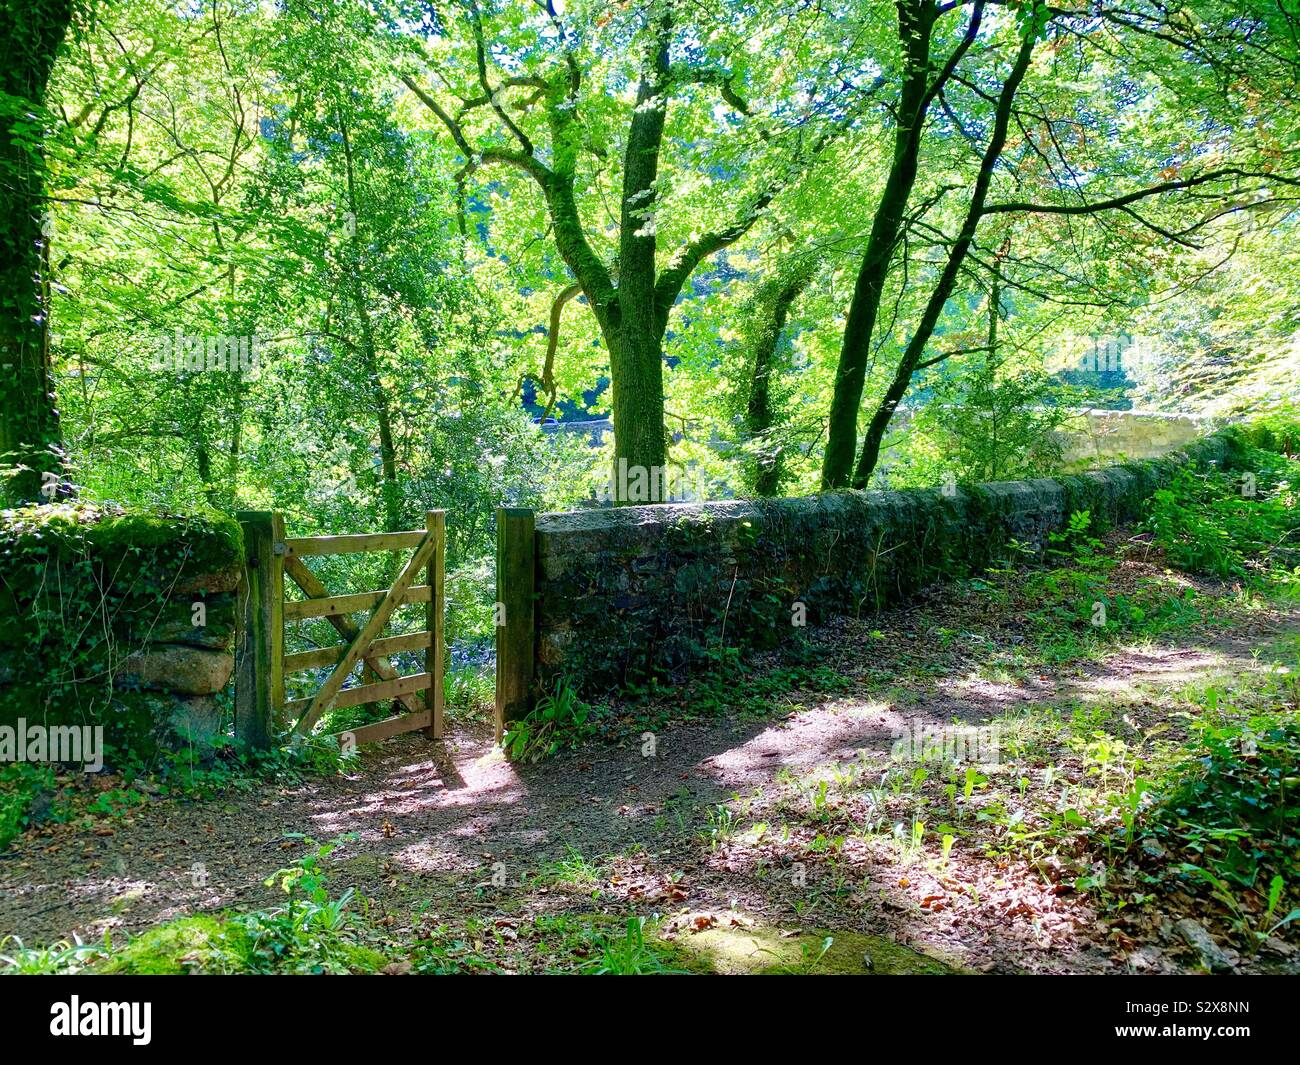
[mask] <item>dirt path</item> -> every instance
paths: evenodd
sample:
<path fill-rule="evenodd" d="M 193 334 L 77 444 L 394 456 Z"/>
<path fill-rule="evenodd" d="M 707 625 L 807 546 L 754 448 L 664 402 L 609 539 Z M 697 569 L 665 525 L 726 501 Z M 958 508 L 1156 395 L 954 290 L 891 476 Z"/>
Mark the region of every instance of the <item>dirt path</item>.
<path fill-rule="evenodd" d="M 654 757 L 644 757 L 639 739 L 567 753 L 536 767 L 506 763 L 486 733 L 461 734 L 437 748 L 419 736 L 402 737 L 366 752 L 354 774 L 253 795 L 232 794 L 204 803 L 153 801 L 105 835 L 89 835 L 52 825 L 16 841 L 0 861 L 0 934 L 17 934 L 31 946 L 78 934 L 90 940 L 107 928 L 134 933 L 167 918 L 197 911 L 262 907 L 280 897 L 262 881 L 303 852 L 288 832 L 323 840 L 355 834 L 331 859 L 334 888 L 356 887 L 399 933 L 415 924 L 414 911 L 448 922 L 467 913 L 540 913 L 559 909 L 736 912 L 778 924 L 844 928 L 914 942 L 964 965 L 987 971 L 1087 971 L 1115 965 L 1095 937 L 1096 919 L 1085 900 L 1020 864 L 956 849 L 942 871 L 930 863 L 905 863 L 852 835 L 829 855 L 818 851 L 819 831 L 792 816 L 790 781 L 829 765 L 886 766 L 895 736 L 912 722 L 978 721 L 1022 707 L 1121 697 L 1142 708 L 1144 692 L 1264 669 L 1255 652 L 1271 639 L 1300 633 L 1300 615 L 1263 615 L 1248 628 L 1212 636 L 1181 636 L 1159 646 L 1117 650 L 1104 658 L 1002 683 L 982 679 L 949 660 L 922 682 L 882 683 L 870 640 L 883 621 L 840 623 L 832 634 L 838 668 L 859 674 L 852 690 L 829 696 L 796 694 L 797 707 L 782 718 L 673 726 L 657 734 Z M 915 610 L 892 611 L 891 645 L 907 660 L 909 626 L 919 653 L 935 641 Z M 538 873 L 576 851 L 599 870 L 595 883 L 565 884 Z M 790 838 L 777 840 L 783 820 L 795 823 Z"/>

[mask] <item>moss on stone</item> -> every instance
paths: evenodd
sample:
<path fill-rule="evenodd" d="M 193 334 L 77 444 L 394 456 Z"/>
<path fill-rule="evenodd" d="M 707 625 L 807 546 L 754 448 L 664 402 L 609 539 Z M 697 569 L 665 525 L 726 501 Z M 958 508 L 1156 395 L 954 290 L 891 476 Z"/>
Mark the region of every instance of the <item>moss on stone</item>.
<path fill-rule="evenodd" d="M 540 516 L 537 528 L 540 561 L 537 621 L 541 688 L 563 673 L 585 695 L 654 678 L 680 681 L 720 657 L 767 645 L 798 631 L 789 622 L 794 601 L 807 604 L 806 620 L 838 611 L 878 610 L 944 578 L 969 576 L 1003 562 L 1012 541 L 1042 550 L 1051 533 L 1064 527 L 1072 513 L 1088 510 L 1099 528 L 1140 518 L 1144 501 L 1187 463 L 1223 463 L 1234 447 L 1229 438 L 1215 436 L 1163 459 L 1052 479 L 965 486 L 957 491 L 841 492 L 800 498 L 621 508 Z"/>
<path fill-rule="evenodd" d="M 86 562 L 118 588 L 132 588 L 138 594 L 149 589 L 165 588 L 200 575 L 226 570 L 239 564 L 243 552 L 242 531 L 234 518 L 214 513 L 183 515 L 137 511 L 107 510 L 84 504 L 29 506 L 0 513 L 0 566 L 10 587 L 21 593 L 40 587 L 50 565 Z"/>
<path fill-rule="evenodd" d="M 130 753 L 147 760 L 153 757 L 161 746 L 181 742 L 173 728 L 173 719 L 177 706 L 177 701 L 166 693 L 142 691 L 114 691 L 101 683 L 93 688 L 72 685 L 54 690 L 47 686 L 29 682 L 24 684 L 0 686 L 0 726 L 15 727 L 21 718 L 29 726 L 103 726 L 106 761 L 115 765 L 119 755 Z"/>
<path fill-rule="evenodd" d="M 941 959 L 885 938 L 849 931 L 818 930 L 789 935 L 776 928 L 757 925 L 746 928 L 721 926 L 682 935 L 674 941 L 683 953 L 696 961 L 692 969 L 727 975 L 949 975 L 960 974 L 965 971 Z M 822 952 L 828 936 L 832 943 Z"/>
<path fill-rule="evenodd" d="M 133 939 L 92 970 L 96 974 L 115 975 L 182 975 L 190 972 L 233 973 L 247 971 L 246 960 L 252 950 L 247 935 L 238 925 L 220 916 L 197 915 L 178 919 L 158 926 Z"/>
<path fill-rule="evenodd" d="M 132 939 L 90 970 L 94 974 L 125 975 L 241 974 L 262 971 L 255 961 L 255 942 L 238 919 L 225 914 L 184 917 L 159 925 Z M 337 942 L 334 955 L 351 973 L 376 973 L 388 963 L 388 958 L 378 951 L 357 943 Z"/>
<path fill-rule="evenodd" d="M 167 644 L 168 637 L 187 646 L 211 629 L 219 638 L 216 652 L 228 650 L 235 617 L 233 590 L 243 553 L 242 532 L 236 520 L 220 514 L 174 515 L 74 503 L 26 507 L 0 512 L 0 722 L 12 724 L 18 717 L 45 724 L 104 725 L 108 747 L 149 757 L 168 734 L 174 699 L 113 687 L 132 687 L 119 673 L 128 656 Z M 205 601 L 209 625 L 184 631 L 195 600 Z"/>

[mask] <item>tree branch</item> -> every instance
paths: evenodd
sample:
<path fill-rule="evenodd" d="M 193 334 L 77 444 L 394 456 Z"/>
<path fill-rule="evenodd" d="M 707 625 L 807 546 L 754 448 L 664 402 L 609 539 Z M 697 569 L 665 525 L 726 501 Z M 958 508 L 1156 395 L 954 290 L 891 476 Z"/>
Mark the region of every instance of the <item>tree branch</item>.
<path fill-rule="evenodd" d="M 558 293 L 551 307 L 546 350 L 541 379 L 541 386 L 548 396 L 547 405 L 540 419 L 543 424 L 555 406 L 557 390 L 554 380 L 553 371 L 560 333 L 562 313 L 564 306 L 582 291 L 581 285 L 574 283 L 567 286 Z"/>
<path fill-rule="evenodd" d="M 747 101 L 736 92 L 733 85 L 734 76 L 718 68 L 702 67 L 692 67 L 681 63 L 673 64 L 670 70 L 670 80 L 677 85 L 692 84 L 716 86 L 725 102 L 735 110 L 746 117 L 753 117 L 754 113 Z"/>
<path fill-rule="evenodd" d="M 1104 200 L 1074 205 L 1042 204 L 1016 201 L 985 206 L 982 213 L 986 215 L 1013 212 L 1067 215 L 1084 215 L 1126 207 L 1143 199 L 1169 192 L 1189 189 L 1228 177 L 1241 177 L 1273 181 L 1292 186 L 1300 186 L 1300 179 L 1260 172 L 1247 171 L 1237 168 L 1223 168 L 1190 178 L 1168 181 Z"/>
<path fill-rule="evenodd" d="M 748 232 L 775 197 L 779 187 L 772 187 L 759 195 L 741 218 L 727 228 L 704 236 L 680 249 L 660 274 L 655 286 L 655 300 L 661 314 L 666 314 L 676 300 L 687 280 L 703 260 L 733 244 Z"/>
<path fill-rule="evenodd" d="M 481 18 L 476 2 L 470 0 L 469 8 L 471 24 L 475 41 L 475 54 L 479 81 L 491 107 L 501 121 L 520 144 L 525 155 L 531 158 L 536 155 L 531 141 L 519 126 L 513 121 L 497 99 L 497 90 L 493 89 L 488 79 L 486 61 L 486 49 Z"/>
<path fill-rule="evenodd" d="M 472 168 L 478 161 L 503 163 L 514 167 L 534 178 L 544 189 L 552 174 L 551 170 L 532 154 L 499 147 L 486 147 L 476 150 L 469 142 L 459 122 L 446 112 L 432 95 L 425 90 L 408 74 L 399 72 L 399 79 L 438 117 Z"/>

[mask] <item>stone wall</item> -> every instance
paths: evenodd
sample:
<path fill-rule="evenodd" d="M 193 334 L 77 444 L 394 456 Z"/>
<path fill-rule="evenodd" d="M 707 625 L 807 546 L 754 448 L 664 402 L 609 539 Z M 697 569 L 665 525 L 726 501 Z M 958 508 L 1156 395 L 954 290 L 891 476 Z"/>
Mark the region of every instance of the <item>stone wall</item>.
<path fill-rule="evenodd" d="M 1038 547 L 1076 511 L 1086 509 L 1110 524 L 1138 517 L 1143 503 L 1183 463 L 1234 463 L 1236 439 L 1226 434 L 1205 438 L 1168 457 L 1050 479 L 977 485 L 952 491 L 845 492 L 790 499 L 642 506 L 537 515 L 535 538 L 535 674 L 541 688 L 564 672 L 587 691 L 655 676 L 681 676 L 699 659 L 722 648 L 771 645 L 791 631 L 801 617 L 811 626 L 824 612 L 873 610 L 947 575 L 976 572 L 1003 556 L 1011 540 Z"/>
<path fill-rule="evenodd" d="M 243 552 L 239 526 L 229 518 L 126 513 L 81 505 L 55 505 L 0 513 L 0 725 L 102 725 L 109 750 L 149 757 L 160 745 L 205 744 L 222 730 L 222 699 L 233 673 L 237 591 Z"/>

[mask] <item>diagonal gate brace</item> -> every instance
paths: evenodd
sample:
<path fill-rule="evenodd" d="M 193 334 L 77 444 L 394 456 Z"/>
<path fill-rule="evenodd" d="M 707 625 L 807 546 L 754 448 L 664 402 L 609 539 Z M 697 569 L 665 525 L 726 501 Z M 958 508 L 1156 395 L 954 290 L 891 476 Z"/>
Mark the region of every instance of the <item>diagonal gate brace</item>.
<path fill-rule="evenodd" d="M 295 732 L 306 732 L 332 703 L 352 670 L 384 628 L 393 611 L 399 606 L 421 570 L 426 564 L 436 545 L 436 536 L 427 532 L 416 550 L 360 632 L 353 638 L 349 648 L 313 699 L 311 704 L 295 726 Z"/>
<path fill-rule="evenodd" d="M 284 570 L 308 598 L 317 599 L 328 598 L 331 594 L 326 587 L 304 563 L 294 556 L 288 556 L 283 559 Z M 352 619 L 351 614 L 325 615 L 325 619 L 329 622 L 344 640 L 351 642 L 360 633 L 360 628 Z M 386 656 L 366 654 L 364 658 L 365 664 L 375 671 L 381 680 L 395 680 L 400 675 Z M 412 712 L 420 712 L 423 708 L 417 695 L 409 693 L 398 697 L 404 706 Z"/>

